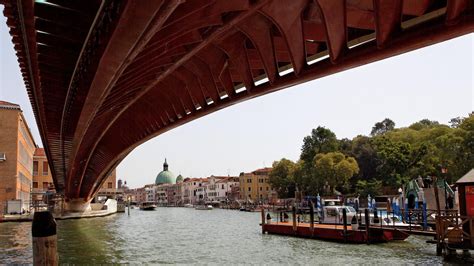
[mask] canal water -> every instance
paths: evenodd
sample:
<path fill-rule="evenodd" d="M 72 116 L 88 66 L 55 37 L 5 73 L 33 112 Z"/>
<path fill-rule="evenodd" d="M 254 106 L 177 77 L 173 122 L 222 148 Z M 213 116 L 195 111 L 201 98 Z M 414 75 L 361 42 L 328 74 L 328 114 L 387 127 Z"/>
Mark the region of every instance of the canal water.
<path fill-rule="evenodd" d="M 413 236 L 404 241 L 373 245 L 344 244 L 322 241 L 261 234 L 260 223 L 260 213 L 251 213 L 216 209 L 208 211 L 196 210 L 189 208 L 159 208 L 155 211 L 131 210 L 131 215 L 119 214 L 98 218 L 58 221 L 58 243 L 60 262 L 71 264 L 124 263 L 209 264 L 350 264 L 443 264 L 443 259 L 435 255 L 435 245 L 425 243 L 430 238 Z M 0 264 L 17 264 L 32 263 L 31 238 L 31 223 L 0 223 Z"/>

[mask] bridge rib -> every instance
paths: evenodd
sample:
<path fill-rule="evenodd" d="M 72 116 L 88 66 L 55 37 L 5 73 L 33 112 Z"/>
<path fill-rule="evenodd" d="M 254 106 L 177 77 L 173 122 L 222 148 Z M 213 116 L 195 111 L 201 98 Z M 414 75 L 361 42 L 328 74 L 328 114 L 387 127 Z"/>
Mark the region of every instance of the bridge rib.
<path fill-rule="evenodd" d="M 86 31 L 82 29 L 94 14 L 95 8 L 75 6 L 75 2 L 52 0 L 42 4 L 36 15 L 31 1 L 21 8 L 22 1 L 0 0 L 6 6 L 5 10 L 22 71 L 30 93 L 36 116 L 41 115 L 40 130 L 53 164 L 55 183 L 60 191 L 66 177 L 65 197 L 90 199 L 99 188 L 108 173 L 135 147 L 149 139 L 197 118 L 239 102 L 297 84 L 422 47 L 474 31 L 474 2 L 465 0 L 444 2 L 429 0 L 412 1 L 408 0 L 385 1 L 377 0 L 340 0 L 252 1 L 204 0 L 170 1 L 148 0 L 146 9 L 135 6 L 135 2 L 126 0 L 111 34 L 101 38 L 105 43 L 83 70 L 89 73 L 69 93 L 65 90 L 77 76 L 73 72 L 79 52 Z M 78 20 L 78 24 L 66 20 L 69 10 L 86 15 Z M 66 26 L 78 29 L 78 35 L 62 34 Z M 51 111 L 64 108 L 64 113 Z M 58 15 L 50 12 L 60 8 Z M 43 29 L 36 34 L 35 27 Z M 28 59 L 27 54 L 38 57 Z M 56 16 L 58 21 L 49 21 Z M 57 6 L 47 8 L 50 3 Z"/>
<path fill-rule="evenodd" d="M 123 14 L 117 24 L 117 29 L 112 36 L 104 55 L 101 57 L 107 61 L 102 61 L 90 86 L 90 92 L 85 99 L 83 107 L 77 122 L 77 128 L 74 134 L 74 144 L 72 149 L 69 163 L 73 165 L 69 170 L 68 174 L 69 178 L 68 186 L 71 191 L 75 189 L 77 192 L 75 196 L 77 197 L 82 183 L 82 174 L 77 175 L 77 171 L 82 168 L 77 163 L 78 150 L 82 143 L 85 133 L 91 124 L 98 107 L 104 100 L 111 88 L 126 68 L 145 46 L 156 31 L 160 29 L 167 19 L 182 1 L 166 1 L 166 5 L 162 6 L 163 0 L 155 0 L 140 4 L 131 2 L 124 8 Z M 74 185 L 72 181 L 76 175 L 79 180 L 76 188 L 70 187 Z M 113 38 L 121 38 L 117 41 Z"/>

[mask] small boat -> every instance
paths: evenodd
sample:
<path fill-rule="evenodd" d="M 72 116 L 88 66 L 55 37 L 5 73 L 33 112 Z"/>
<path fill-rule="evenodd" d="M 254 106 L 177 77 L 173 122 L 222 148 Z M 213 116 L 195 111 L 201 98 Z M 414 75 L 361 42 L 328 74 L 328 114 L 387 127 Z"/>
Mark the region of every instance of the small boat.
<path fill-rule="evenodd" d="M 382 227 L 399 229 L 404 230 L 421 230 L 424 228 L 420 225 L 415 223 L 407 223 L 402 221 L 396 216 L 382 217 L 378 216 L 380 217 L 375 218 L 374 214 L 369 214 L 371 227 L 372 226 L 378 226 Z M 365 226 L 365 214 L 360 214 L 356 217 L 358 217 L 362 226 Z"/>
<path fill-rule="evenodd" d="M 139 207 L 140 210 L 155 210 L 156 206 L 154 202 L 148 201 L 150 202 L 142 202 Z"/>
<path fill-rule="evenodd" d="M 353 217 L 357 215 L 356 211 L 353 207 L 349 206 L 344 206 L 332 205 L 330 206 L 324 206 L 323 211 L 323 216 L 321 219 L 321 223 L 326 224 L 336 224 L 340 225 L 344 224 L 343 217 L 343 209 L 347 210 L 346 211 L 346 224 L 351 224 L 351 221 Z"/>
<path fill-rule="evenodd" d="M 197 210 L 211 210 L 213 209 L 212 205 L 198 205 L 194 208 Z"/>
<path fill-rule="evenodd" d="M 195 207 L 191 204 L 185 204 L 184 207 L 187 208 L 192 208 Z"/>

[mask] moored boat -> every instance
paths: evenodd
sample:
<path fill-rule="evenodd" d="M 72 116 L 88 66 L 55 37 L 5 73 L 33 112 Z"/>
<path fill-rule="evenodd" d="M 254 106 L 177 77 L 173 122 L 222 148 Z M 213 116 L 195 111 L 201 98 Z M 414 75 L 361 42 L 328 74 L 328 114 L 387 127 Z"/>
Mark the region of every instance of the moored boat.
<path fill-rule="evenodd" d="M 139 208 L 141 210 L 155 210 L 156 206 L 155 203 L 150 201 L 151 202 L 144 202 L 140 203 Z"/>
<path fill-rule="evenodd" d="M 213 209 L 212 205 L 198 205 L 194 208 L 197 210 L 211 210 Z"/>

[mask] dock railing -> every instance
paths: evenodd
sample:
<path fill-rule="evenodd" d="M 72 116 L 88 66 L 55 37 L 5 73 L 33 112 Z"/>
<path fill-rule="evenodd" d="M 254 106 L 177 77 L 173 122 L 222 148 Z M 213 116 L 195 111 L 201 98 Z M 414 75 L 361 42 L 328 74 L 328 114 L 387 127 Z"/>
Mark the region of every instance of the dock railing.
<path fill-rule="evenodd" d="M 474 217 L 470 216 L 462 216 L 458 215 L 448 216 L 437 216 L 436 221 L 436 228 L 437 254 L 440 255 L 443 249 L 461 249 L 465 250 L 470 249 L 474 249 Z"/>

